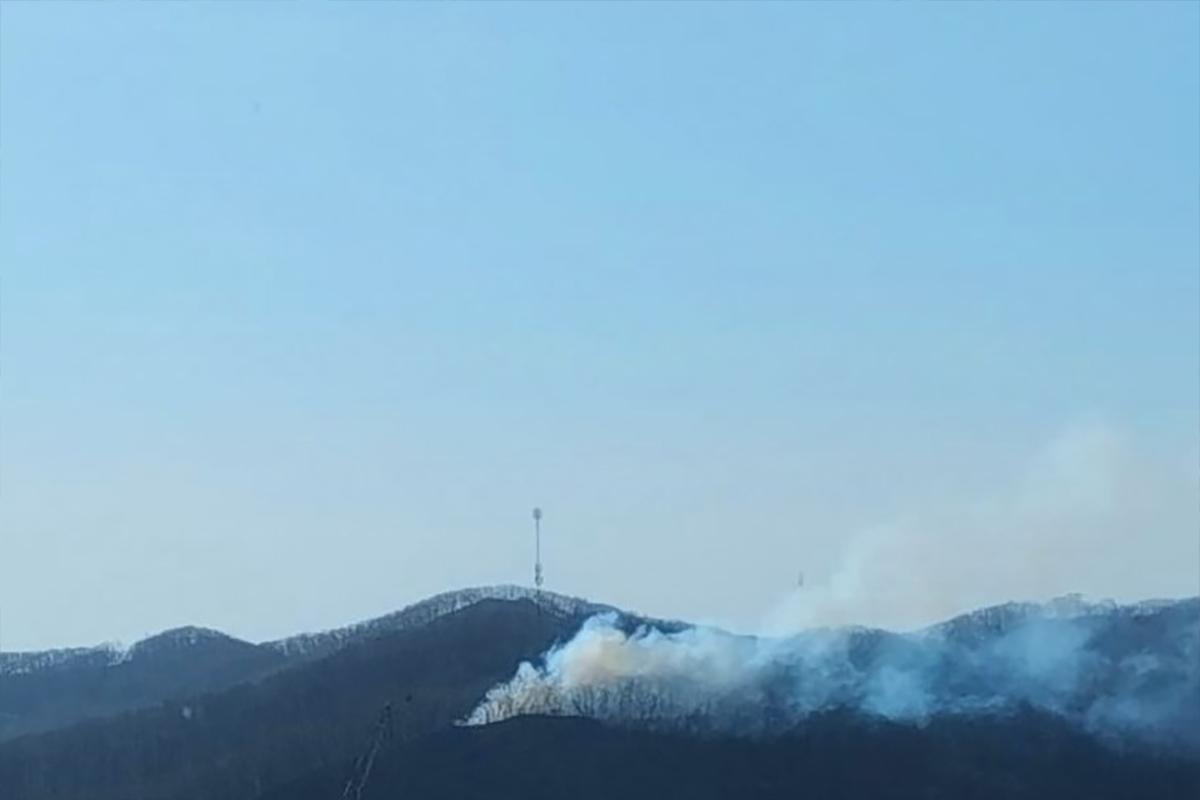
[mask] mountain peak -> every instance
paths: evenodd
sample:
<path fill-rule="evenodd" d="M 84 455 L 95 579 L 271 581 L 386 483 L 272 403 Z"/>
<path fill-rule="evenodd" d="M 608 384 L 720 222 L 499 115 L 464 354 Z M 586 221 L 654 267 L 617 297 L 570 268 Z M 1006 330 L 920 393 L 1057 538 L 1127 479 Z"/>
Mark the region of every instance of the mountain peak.
<path fill-rule="evenodd" d="M 529 601 L 548 612 L 560 616 L 588 616 L 598 613 L 617 611 L 614 607 L 554 592 L 509 584 L 502 584 L 447 591 L 416 602 L 397 611 L 370 620 L 316 633 L 305 633 L 262 644 L 289 657 L 317 657 L 339 648 L 347 642 L 422 625 L 485 600 L 518 601 Z"/>
<path fill-rule="evenodd" d="M 165 631 L 137 642 L 130 650 L 131 656 L 149 651 L 167 648 L 172 649 L 183 649 L 195 647 L 205 643 L 216 642 L 237 642 L 241 641 L 222 632 L 208 628 L 196 626 L 183 626 Z"/>

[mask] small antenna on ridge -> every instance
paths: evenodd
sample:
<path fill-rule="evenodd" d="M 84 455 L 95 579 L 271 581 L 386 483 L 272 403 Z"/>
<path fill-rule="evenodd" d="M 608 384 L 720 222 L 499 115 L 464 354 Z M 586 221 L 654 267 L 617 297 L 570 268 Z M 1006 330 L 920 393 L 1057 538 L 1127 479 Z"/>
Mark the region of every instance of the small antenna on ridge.
<path fill-rule="evenodd" d="M 543 584 L 543 570 L 540 555 L 540 525 L 543 513 L 540 508 L 535 507 L 532 512 L 535 528 L 535 552 L 534 581 L 536 588 L 540 590 Z"/>

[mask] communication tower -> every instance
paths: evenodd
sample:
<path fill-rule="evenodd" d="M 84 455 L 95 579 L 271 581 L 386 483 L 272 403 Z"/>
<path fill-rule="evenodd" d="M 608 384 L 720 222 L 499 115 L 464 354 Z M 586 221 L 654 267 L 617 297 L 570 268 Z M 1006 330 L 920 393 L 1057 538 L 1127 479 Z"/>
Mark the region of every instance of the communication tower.
<path fill-rule="evenodd" d="M 543 569 L 540 556 L 540 525 L 543 513 L 541 509 L 535 507 L 532 513 L 535 530 L 535 553 L 534 580 L 536 588 L 540 590 L 543 584 Z"/>

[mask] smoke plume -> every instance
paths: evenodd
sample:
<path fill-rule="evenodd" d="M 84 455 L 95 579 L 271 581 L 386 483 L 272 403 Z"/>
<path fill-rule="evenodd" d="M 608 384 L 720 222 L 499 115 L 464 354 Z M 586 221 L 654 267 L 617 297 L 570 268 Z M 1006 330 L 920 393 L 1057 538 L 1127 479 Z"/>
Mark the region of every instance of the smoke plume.
<path fill-rule="evenodd" d="M 861 530 L 829 532 L 829 538 L 843 544 L 826 568 L 811 569 L 804 588 L 782 597 L 754 630 L 781 636 L 816 626 L 864 624 L 895 630 L 912 630 L 972 609 L 999 604 L 1018 598 L 1044 600 L 1069 592 L 1131 600 L 1155 596 L 1188 596 L 1200 591 L 1200 471 L 1200 453 L 1192 447 L 1158 446 L 1135 432 L 1093 418 L 1068 425 L 1026 458 L 1016 471 L 1001 470 L 985 488 L 926 498 Z"/>
<path fill-rule="evenodd" d="M 668 632 L 644 626 L 628 632 L 614 614 L 591 617 L 571 640 L 548 651 L 538 663 L 522 663 L 513 678 L 491 690 L 464 723 L 485 724 L 527 714 L 582 716 L 644 727 L 767 734 L 793 727 L 811 713 L 840 708 L 920 725 L 935 715 L 997 713 L 1027 705 L 1063 716 L 1097 733 L 1200 744 L 1194 731 L 1200 729 L 1199 600 L 1154 606 L 1096 606 L 1069 598 L 1046 606 L 1012 604 L 989 609 L 918 632 L 902 634 L 863 628 L 824 629 L 777 639 L 733 635 L 710 627 Z"/>
<path fill-rule="evenodd" d="M 1115 585 L 1144 596 L 1164 586 L 1188 595 L 1196 589 L 1196 504 L 1200 491 L 1196 469 L 1164 462 L 1112 427 L 1094 421 L 1070 427 L 1038 454 L 1021 477 L 992 496 L 933 508 L 849 539 L 839 569 L 791 594 L 766 620 L 760 636 L 744 636 L 702 626 L 670 631 L 649 627 L 631 629 L 614 616 L 594 616 L 569 640 L 519 669 L 509 681 L 492 689 L 465 722 L 478 725 L 522 714 L 576 715 L 653 727 L 707 729 L 753 734 L 787 729 L 815 712 L 840 708 L 919 725 L 937 715 L 998 713 L 1029 706 L 1061 716 L 1104 736 L 1129 736 L 1200 746 L 1200 599 L 1154 604 L 1089 604 L 1074 596 L 1043 604 L 991 605 L 1012 597 L 1041 597 L 1073 585 L 1097 592 Z M 930 627 L 918 627 L 971 607 L 985 609 Z M 906 632 L 846 626 L 864 620 Z"/>

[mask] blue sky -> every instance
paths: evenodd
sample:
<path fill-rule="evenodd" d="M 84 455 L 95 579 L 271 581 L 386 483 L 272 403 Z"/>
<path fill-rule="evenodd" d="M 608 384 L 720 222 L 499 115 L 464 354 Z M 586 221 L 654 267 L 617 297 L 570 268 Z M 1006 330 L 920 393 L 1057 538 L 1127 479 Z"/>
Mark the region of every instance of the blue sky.
<path fill-rule="evenodd" d="M 902 625 L 983 602 L 1077 590 L 1126 598 L 1197 592 L 1200 430 L 1200 5 L 1189 3 L 847 5 L 39 4 L 4 3 L 0 20 L 0 594 L 5 648 L 79 644 L 197 622 L 255 639 L 352 621 L 457 585 L 530 580 L 530 506 L 546 507 L 547 586 L 653 612 L 750 627 L 799 602 L 791 593 L 799 569 L 833 594 L 834 618 Z M 883 529 L 900 552 L 933 554 L 881 585 L 846 588 L 846 568 Z M 1100 488 L 1088 510 L 1054 508 L 1030 524 L 1022 497 L 1063 496 L 1054 480 Z M 1015 560 L 977 592 L 975 539 L 986 530 Z"/>

